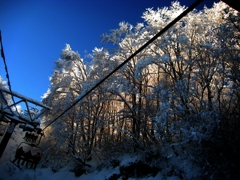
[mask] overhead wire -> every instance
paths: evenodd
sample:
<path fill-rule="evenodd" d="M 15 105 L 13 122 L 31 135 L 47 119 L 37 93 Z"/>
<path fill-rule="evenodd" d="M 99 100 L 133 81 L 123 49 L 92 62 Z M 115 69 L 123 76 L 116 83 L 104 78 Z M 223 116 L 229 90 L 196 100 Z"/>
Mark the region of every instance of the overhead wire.
<path fill-rule="evenodd" d="M 6 75 L 8 86 L 11 96 L 11 98 L 13 102 L 15 109 L 15 110 L 18 114 L 20 116 L 17 108 L 15 104 L 16 104 L 14 98 L 12 94 L 12 90 L 10 80 L 9 74 L 7 66 L 5 57 L 4 52 L 2 40 L 1 31 L 0 29 L 0 37 L 1 51 L 1 56 L 3 60 L 5 69 Z"/>
<path fill-rule="evenodd" d="M 177 22 L 191 11 L 196 7 L 202 2 L 205 0 L 197 0 L 183 12 L 177 17 L 172 21 L 164 28 L 160 31 L 153 37 L 149 40 L 137 50 L 123 62 L 111 72 L 101 80 L 97 83 L 83 95 L 79 98 L 78 98 L 67 108 L 59 115 L 54 119 L 47 125 L 43 128 L 43 131 L 48 127 L 62 116 L 74 106 L 80 101 L 84 98 L 92 91 L 101 84 L 113 74 L 122 67 L 130 60 L 134 57 L 150 44 L 165 32 Z"/>

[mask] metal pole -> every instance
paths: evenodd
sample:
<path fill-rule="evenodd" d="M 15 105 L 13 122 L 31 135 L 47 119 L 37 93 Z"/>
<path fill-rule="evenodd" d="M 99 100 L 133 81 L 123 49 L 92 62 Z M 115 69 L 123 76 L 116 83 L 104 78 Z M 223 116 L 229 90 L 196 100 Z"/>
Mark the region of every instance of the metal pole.
<path fill-rule="evenodd" d="M 9 139 L 10 139 L 15 127 L 17 124 L 16 122 L 11 121 L 10 125 L 9 125 L 7 130 L 4 136 L 0 145 L 0 160 L 1 158 L 3 153 L 8 143 Z"/>

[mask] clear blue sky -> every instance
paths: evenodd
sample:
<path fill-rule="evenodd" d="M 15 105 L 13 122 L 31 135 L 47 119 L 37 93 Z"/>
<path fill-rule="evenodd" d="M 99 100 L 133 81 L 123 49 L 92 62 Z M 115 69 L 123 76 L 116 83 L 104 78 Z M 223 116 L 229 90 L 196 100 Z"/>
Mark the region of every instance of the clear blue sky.
<path fill-rule="evenodd" d="M 128 22 L 134 25 L 139 22 L 143 22 L 141 17 L 143 12 L 148 8 L 152 7 L 155 9 L 171 5 L 171 1 L 153 0 L 0 0 L 0 29 L 2 32 L 2 36 L 4 51 L 9 73 L 12 90 L 25 96 L 35 100 L 40 101 L 42 96 L 47 90 L 49 86 L 49 78 L 52 74 L 55 60 L 59 59 L 60 54 L 66 43 L 70 44 L 72 49 L 79 52 L 83 59 L 86 51 L 90 53 L 95 47 L 105 47 L 100 44 L 100 36 L 104 33 L 108 33 L 110 29 L 118 28 L 118 24 L 123 21 Z M 7 80 L 2 58 L 0 58 L 0 75 L 5 80 Z M 202 9 L 205 3 L 210 8 L 215 0 L 205 0 L 198 8 Z M 189 6 L 196 0 L 179 0 L 182 5 Z"/>

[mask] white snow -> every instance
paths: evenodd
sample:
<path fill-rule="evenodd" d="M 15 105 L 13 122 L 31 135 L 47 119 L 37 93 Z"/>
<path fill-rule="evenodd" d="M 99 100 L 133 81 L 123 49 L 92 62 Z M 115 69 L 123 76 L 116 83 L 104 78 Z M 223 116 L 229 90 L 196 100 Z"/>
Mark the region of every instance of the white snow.
<path fill-rule="evenodd" d="M 35 171 L 31 169 L 27 169 L 21 166 L 23 170 L 20 170 L 17 166 L 10 162 L 10 160 L 13 160 L 14 156 L 17 146 L 22 140 L 23 132 L 20 130 L 15 130 L 13 137 L 9 142 L 7 147 L 0 161 L 0 180 L 10 179 L 11 180 L 24 179 L 29 180 L 27 179 L 42 180 L 76 180 L 106 180 L 110 178 L 114 174 L 120 174 L 120 166 L 125 166 L 132 162 L 136 162 L 140 157 L 140 155 L 132 155 L 126 154 L 119 158 L 120 162 L 120 165 L 116 167 L 108 166 L 104 166 L 101 170 L 97 169 L 98 163 L 93 160 L 90 163 L 92 166 L 86 173 L 78 177 L 75 176 L 74 172 L 71 172 L 75 164 L 70 163 L 66 166 L 57 172 L 53 172 L 50 167 L 46 168 L 41 168 L 41 161 L 40 163 Z M 159 180 L 163 179 L 170 180 L 180 180 L 180 177 L 173 174 L 166 176 L 166 172 L 173 167 L 177 167 L 182 169 L 185 173 L 185 177 L 187 177 L 190 179 L 196 177 L 199 173 L 199 168 L 193 166 L 190 161 L 183 159 L 178 158 L 180 157 L 175 156 L 171 148 L 166 151 L 166 155 L 167 159 L 169 165 L 164 169 L 158 172 L 155 177 L 149 175 L 143 178 L 127 178 L 130 180 L 138 179 L 145 180 Z M 123 179 L 121 177 L 117 179 Z M 165 161 L 161 163 L 166 163 Z"/>
<path fill-rule="evenodd" d="M 88 171 L 88 172 L 84 174 L 77 178 L 74 173 L 70 171 L 74 167 L 73 163 L 69 163 L 68 165 L 61 169 L 57 172 L 53 172 L 51 168 L 41 168 L 41 161 L 40 163 L 35 171 L 31 169 L 27 169 L 21 166 L 23 170 L 20 170 L 17 166 L 10 162 L 10 160 L 13 160 L 15 152 L 18 146 L 23 140 L 22 138 L 24 135 L 22 130 L 16 128 L 0 160 L 0 180 L 10 179 L 13 180 L 18 179 L 51 180 L 67 180 L 65 179 L 72 180 L 102 180 L 108 179 L 114 174 L 120 174 L 120 166 L 124 166 L 132 162 L 136 162 L 140 157 L 140 155 L 132 155 L 126 154 L 119 158 L 121 162 L 120 161 L 120 165 L 114 168 L 110 166 L 111 167 L 104 166 L 100 171 L 96 168 L 98 164 L 93 161 L 90 163 L 92 166 Z M 171 160 L 171 164 L 179 165 L 186 173 L 188 173 L 189 177 L 193 177 L 198 174 L 198 169 L 193 167 L 192 164 L 185 161 L 182 164 L 178 158 L 178 157 L 174 156 L 172 151 L 169 149 L 169 153 L 165 155 L 168 157 L 169 163 Z M 167 177 L 162 174 L 167 171 L 163 169 L 161 173 L 159 171 L 155 177 L 150 176 L 150 175 L 140 179 L 145 180 L 158 180 L 162 179 L 175 180 L 181 179 L 174 175 L 170 175 Z M 134 180 L 134 178 L 129 178 L 129 180 Z M 3 139 L 0 137 L 0 141 Z"/>
<path fill-rule="evenodd" d="M 76 179 L 79 180 L 102 180 L 107 179 L 112 175 L 116 173 L 120 173 L 118 168 L 113 169 L 111 168 L 105 168 L 100 171 L 94 171 L 88 174 L 84 174 L 80 177 L 76 177 L 74 173 L 69 171 L 72 169 L 68 166 L 64 168 L 63 168 L 58 172 L 54 173 L 51 169 L 52 168 L 37 168 L 36 171 L 35 171 L 31 169 L 25 169 L 21 170 L 9 161 L 5 161 L 7 162 L 1 162 L 0 165 L 0 178 L 1 180 L 10 179 L 21 179 L 48 180 L 67 180 L 65 179 L 72 180 Z M 150 177 L 140 178 L 143 180 L 159 180 L 163 178 L 163 177 L 160 171 L 155 177 Z M 176 180 L 180 179 L 179 177 L 175 176 L 171 176 L 166 178 L 169 180 Z M 129 180 L 132 180 L 136 178 L 134 178 L 129 178 Z"/>

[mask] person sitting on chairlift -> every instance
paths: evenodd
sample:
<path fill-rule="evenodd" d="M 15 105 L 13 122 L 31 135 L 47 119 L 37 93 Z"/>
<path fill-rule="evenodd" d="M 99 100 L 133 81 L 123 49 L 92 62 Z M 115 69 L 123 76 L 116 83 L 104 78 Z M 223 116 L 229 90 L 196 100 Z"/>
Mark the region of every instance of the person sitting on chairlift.
<path fill-rule="evenodd" d="M 31 162 L 33 156 L 32 155 L 31 150 L 29 150 L 26 154 L 25 152 L 25 156 L 22 163 L 20 164 L 24 166 L 25 161 L 26 163 L 26 167 L 28 167 L 29 162 Z"/>
<path fill-rule="evenodd" d="M 26 132 L 24 139 L 28 142 L 35 143 L 38 137 L 39 136 L 32 134 L 34 133 L 30 133 Z"/>
<path fill-rule="evenodd" d="M 21 148 L 18 148 L 15 155 L 15 160 L 14 158 L 13 162 L 14 164 L 17 160 L 17 164 L 19 164 L 21 159 L 21 156 L 24 156 L 25 152 L 24 153 L 23 147 L 19 147 Z"/>
<path fill-rule="evenodd" d="M 36 169 L 36 167 L 39 162 L 41 158 L 41 156 L 39 152 L 37 154 L 33 156 L 33 162 L 31 166 L 31 169 L 32 167 L 35 171 Z"/>
<path fill-rule="evenodd" d="M 32 142 L 35 143 L 38 137 L 38 136 L 33 134 Z"/>
<path fill-rule="evenodd" d="M 28 142 L 30 139 L 30 133 L 26 132 L 24 139 Z"/>

